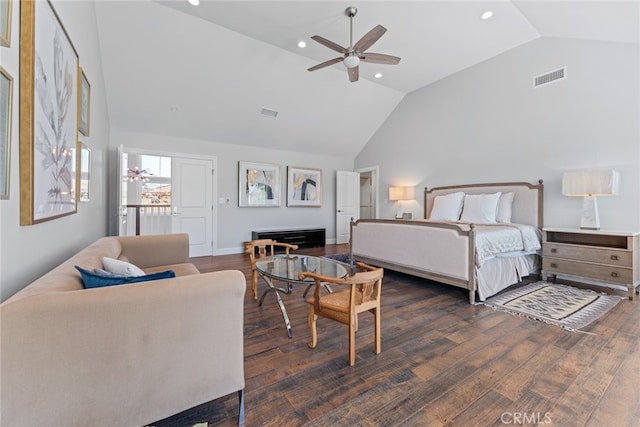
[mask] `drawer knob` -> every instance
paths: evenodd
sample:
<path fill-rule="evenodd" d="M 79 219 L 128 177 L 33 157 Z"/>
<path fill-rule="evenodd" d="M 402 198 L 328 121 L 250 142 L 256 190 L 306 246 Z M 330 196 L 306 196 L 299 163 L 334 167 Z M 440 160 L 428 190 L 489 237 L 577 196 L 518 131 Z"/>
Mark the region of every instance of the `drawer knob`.
<path fill-rule="evenodd" d="M 558 264 L 556 263 L 551 263 L 550 266 L 552 268 L 557 268 L 558 266 Z"/>
<path fill-rule="evenodd" d="M 617 272 L 611 272 L 611 277 L 617 277 L 619 276 Z"/>
<path fill-rule="evenodd" d="M 557 253 L 557 249 L 555 248 L 553 248 L 549 251 L 552 253 Z"/>
<path fill-rule="evenodd" d="M 611 255 L 610 258 L 612 260 L 617 260 L 619 259 L 617 255 Z"/>

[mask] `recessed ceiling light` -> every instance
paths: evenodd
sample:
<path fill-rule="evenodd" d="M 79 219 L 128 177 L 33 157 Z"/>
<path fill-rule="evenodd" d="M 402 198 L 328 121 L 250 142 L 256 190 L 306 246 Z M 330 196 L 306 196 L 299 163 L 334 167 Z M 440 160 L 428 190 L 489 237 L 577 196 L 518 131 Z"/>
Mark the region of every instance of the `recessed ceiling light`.
<path fill-rule="evenodd" d="M 305 42 L 301 40 L 301 41 L 298 42 L 297 46 L 300 48 L 304 48 L 306 47 L 306 43 Z"/>
<path fill-rule="evenodd" d="M 491 11 L 486 11 L 481 15 L 481 19 L 486 20 L 492 17 L 493 16 L 493 12 Z"/>
<path fill-rule="evenodd" d="M 382 77 L 382 73 L 379 72 L 375 74 L 374 77 L 378 79 Z"/>
<path fill-rule="evenodd" d="M 198 0 L 188 0 L 189 3 L 194 6 L 198 6 L 200 3 L 200 1 Z"/>

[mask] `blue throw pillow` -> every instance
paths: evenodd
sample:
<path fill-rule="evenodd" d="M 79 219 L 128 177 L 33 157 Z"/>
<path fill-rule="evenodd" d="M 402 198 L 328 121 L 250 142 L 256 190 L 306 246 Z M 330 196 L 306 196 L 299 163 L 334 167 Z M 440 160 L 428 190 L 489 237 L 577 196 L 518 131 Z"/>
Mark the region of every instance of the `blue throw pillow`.
<path fill-rule="evenodd" d="M 80 272 L 85 289 L 134 283 L 175 277 L 175 272 L 172 270 L 165 271 L 142 276 L 125 277 L 119 276 L 107 276 L 90 271 L 77 266 L 74 267 Z"/>

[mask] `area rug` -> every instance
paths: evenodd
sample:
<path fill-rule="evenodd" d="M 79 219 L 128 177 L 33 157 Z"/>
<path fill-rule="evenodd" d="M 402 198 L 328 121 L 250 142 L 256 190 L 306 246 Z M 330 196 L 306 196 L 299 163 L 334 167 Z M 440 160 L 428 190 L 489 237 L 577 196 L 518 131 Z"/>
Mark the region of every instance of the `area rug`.
<path fill-rule="evenodd" d="M 598 293 L 594 291 L 576 288 L 564 285 L 539 281 L 504 293 L 486 300 L 484 304 L 496 310 L 501 310 L 558 326 L 571 331 L 579 331 L 606 313 L 624 298 L 623 297 Z"/>
<path fill-rule="evenodd" d="M 347 264 L 350 264 L 350 254 L 348 253 L 338 253 L 340 254 L 326 255 L 323 257 L 331 259 Z"/>

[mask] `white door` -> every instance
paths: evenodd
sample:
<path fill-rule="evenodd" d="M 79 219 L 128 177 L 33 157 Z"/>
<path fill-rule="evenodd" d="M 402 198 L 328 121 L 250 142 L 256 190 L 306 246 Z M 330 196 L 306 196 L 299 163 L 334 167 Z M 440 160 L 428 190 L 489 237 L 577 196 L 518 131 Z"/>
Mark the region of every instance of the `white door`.
<path fill-rule="evenodd" d="M 189 233 L 190 249 L 190 256 L 193 257 L 213 255 L 213 174 L 213 160 L 173 157 L 172 162 L 172 233 Z"/>
<path fill-rule="evenodd" d="M 360 175 L 358 172 L 346 171 L 337 171 L 336 184 L 336 243 L 341 244 L 348 243 L 350 238 L 350 222 L 352 218 L 355 220 L 359 219 L 360 185 Z"/>

